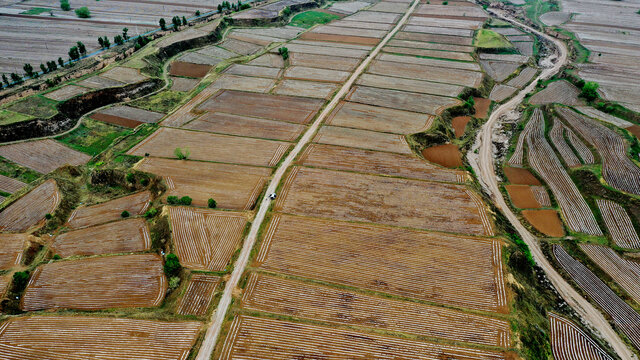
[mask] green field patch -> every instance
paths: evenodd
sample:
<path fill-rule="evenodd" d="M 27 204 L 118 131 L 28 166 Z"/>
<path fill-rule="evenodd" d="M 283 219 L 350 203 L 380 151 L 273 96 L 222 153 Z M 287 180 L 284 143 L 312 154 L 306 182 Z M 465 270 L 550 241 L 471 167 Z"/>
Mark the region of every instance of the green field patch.
<path fill-rule="evenodd" d="M 176 91 L 166 90 L 159 93 L 129 103 L 128 105 L 151 111 L 163 113 L 167 113 L 174 109 L 181 104 L 182 100 L 188 95 L 185 93 Z"/>
<path fill-rule="evenodd" d="M 38 15 L 42 13 L 53 11 L 55 9 L 49 8 L 35 7 L 21 13 L 19 14 L 28 15 Z"/>
<path fill-rule="evenodd" d="M 498 49 L 513 48 L 513 46 L 509 40 L 504 36 L 498 33 L 491 30 L 485 29 L 480 29 L 476 34 L 474 41 L 474 46 L 479 48 L 492 49 Z"/>
<path fill-rule="evenodd" d="M 9 177 L 14 178 L 21 181 L 25 183 L 30 183 L 39 178 L 41 174 L 25 167 L 23 167 L 4 158 L 0 157 L 0 174 Z"/>
<path fill-rule="evenodd" d="M 64 135 L 54 138 L 74 149 L 88 154 L 94 156 L 100 153 L 110 146 L 116 138 L 127 135 L 132 131 L 130 129 L 126 129 L 94 120 L 86 117 L 81 124 L 74 130 Z"/>
<path fill-rule="evenodd" d="M 50 118 L 58 113 L 56 106 L 57 102 L 46 98 L 41 96 L 32 96 L 25 99 L 15 103 L 7 108 L 9 110 L 15 112 L 33 116 L 33 117 L 46 118 Z"/>
<path fill-rule="evenodd" d="M 300 13 L 294 16 L 291 20 L 290 25 L 305 28 L 309 28 L 317 24 L 325 24 L 340 18 L 340 16 L 324 12 L 316 11 L 305 11 L 307 12 Z"/>
<path fill-rule="evenodd" d="M 0 110 L 0 125 L 6 125 L 23 121 L 29 120 L 33 118 L 32 116 L 15 112 L 8 110 Z"/>

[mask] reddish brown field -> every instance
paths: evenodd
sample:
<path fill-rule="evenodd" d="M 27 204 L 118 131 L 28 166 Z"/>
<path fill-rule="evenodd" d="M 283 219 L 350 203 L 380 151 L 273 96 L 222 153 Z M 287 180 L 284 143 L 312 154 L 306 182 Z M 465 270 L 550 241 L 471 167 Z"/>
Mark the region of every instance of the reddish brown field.
<path fill-rule="evenodd" d="M 314 139 L 314 142 L 333 145 L 344 146 L 391 152 L 403 154 L 412 154 L 411 150 L 408 145 L 404 136 L 395 134 L 376 132 L 365 130 L 331 126 L 323 126 L 318 132 Z"/>
<path fill-rule="evenodd" d="M 387 299 L 329 287 L 309 284 L 266 275 L 257 275 L 255 273 L 250 276 L 242 298 L 242 308 L 302 318 L 351 325 L 377 328 L 429 337 L 435 337 L 458 341 L 503 347 L 509 346 L 510 331 L 508 322 L 481 316 L 467 314 L 463 312 L 410 302 Z"/>
<path fill-rule="evenodd" d="M 35 226 L 43 225 L 47 213 L 53 213 L 60 203 L 61 197 L 55 180 L 49 179 L 38 186 L 3 210 L 0 214 L 0 230 L 7 232 L 23 232 Z"/>
<path fill-rule="evenodd" d="M 151 200 L 151 194 L 148 190 L 118 198 L 94 205 L 77 208 L 70 216 L 67 224 L 72 228 L 80 228 L 99 224 L 115 220 L 121 219 L 121 213 L 126 210 L 133 216 L 143 214 L 147 209 Z"/>
<path fill-rule="evenodd" d="M 176 158 L 174 152 L 176 148 L 180 148 L 184 152 L 189 151 L 188 159 L 260 166 L 275 166 L 287 150 L 290 148 L 291 144 L 283 142 L 235 136 L 225 135 L 163 127 L 129 150 L 127 154 L 131 155 L 142 156 L 148 155 L 169 158 Z"/>
<path fill-rule="evenodd" d="M 636 125 L 632 125 L 634 126 L 628 127 L 625 129 L 627 130 L 639 139 L 640 139 L 640 126 Z"/>
<path fill-rule="evenodd" d="M 167 289 L 167 283 L 163 270 L 163 262 L 161 256 L 154 254 L 143 254 L 88 258 L 79 260 L 59 261 L 43 265 L 37 268 L 32 275 L 21 302 L 21 308 L 26 311 L 61 308 L 92 310 L 122 307 L 148 307 L 160 305 Z"/>
<path fill-rule="evenodd" d="M 89 116 L 93 119 L 104 122 L 112 124 L 129 128 L 134 128 L 143 123 L 142 122 L 122 117 L 108 114 L 100 113 L 94 113 Z"/>
<path fill-rule="evenodd" d="M 542 208 L 541 204 L 537 200 L 533 192 L 531 187 L 527 185 L 505 185 L 506 190 L 509 195 L 511 201 L 515 207 L 522 209 L 527 209 Z"/>
<path fill-rule="evenodd" d="M 227 209 L 247 210 L 252 209 L 267 179 L 271 173 L 271 169 L 267 168 L 225 164 L 155 158 L 146 158 L 136 165 L 136 169 L 162 176 L 167 184 L 168 188 L 167 195 L 184 196 L 190 196 L 193 200 L 193 205 L 200 206 L 207 206 L 208 198 L 214 198 L 220 208 Z"/>
<path fill-rule="evenodd" d="M 170 67 L 170 74 L 174 76 L 180 76 L 200 78 L 205 76 L 211 68 L 211 65 L 197 64 L 178 61 L 174 61 Z"/>
<path fill-rule="evenodd" d="M 177 310 L 178 314 L 183 315 L 191 315 L 200 316 L 205 315 L 212 301 L 216 289 L 220 281 L 220 277 L 204 274 L 193 274 L 186 291 L 181 300 Z"/>
<path fill-rule="evenodd" d="M 0 234 L 0 270 L 7 270 L 21 263 L 24 250 L 29 241 L 28 240 L 28 234 Z"/>
<path fill-rule="evenodd" d="M 549 314 L 550 329 L 550 333 L 551 346 L 554 359 L 559 360 L 611 360 L 612 358 L 605 352 L 585 333 L 577 326 L 569 320 L 552 313 Z"/>
<path fill-rule="evenodd" d="M 362 333 L 354 331 L 264 318 L 258 318 L 242 315 L 238 315 L 232 324 L 219 359 L 223 360 L 234 359 L 353 359 L 361 360 L 368 359 L 408 359 L 423 360 L 446 359 L 471 360 L 501 360 L 511 358 L 503 353 L 490 350 L 468 349 L 460 347 Z"/>
<path fill-rule="evenodd" d="M 87 256 L 94 255 L 109 254 L 144 251 L 150 249 L 151 244 L 150 235 L 144 219 L 138 218 L 111 222 L 106 224 L 84 228 L 79 230 L 70 231 L 56 236 L 52 242 L 51 247 L 55 254 L 65 257 L 76 255 L 82 255 Z"/>
<path fill-rule="evenodd" d="M 292 122 L 301 124 L 305 124 L 311 121 L 324 102 L 323 100 L 281 95 L 273 95 L 235 91 L 222 91 L 204 102 L 199 108 L 204 110 L 224 112 L 232 114 L 257 117 L 266 119 Z"/>
<path fill-rule="evenodd" d="M 537 230 L 550 237 L 561 237 L 565 235 L 563 226 L 558 214 L 555 210 L 523 210 L 522 214 L 527 221 Z"/>
<path fill-rule="evenodd" d="M 459 138 L 464 135 L 465 130 L 468 123 L 471 119 L 470 116 L 457 116 L 452 119 L 452 126 L 454 130 L 455 136 L 457 138 Z"/>
<path fill-rule="evenodd" d="M 326 121 L 326 125 L 332 125 L 376 131 L 403 134 L 408 134 L 420 132 L 427 130 L 432 125 L 433 117 L 429 115 L 406 111 L 393 109 L 370 105 L 341 101 L 328 117 Z"/>
<path fill-rule="evenodd" d="M 303 125 L 278 121 L 263 119 L 252 117 L 229 114 L 218 112 L 207 112 L 207 113 L 192 121 L 182 127 L 185 128 L 195 130 L 229 134 L 234 135 L 263 138 L 286 141 L 293 141 L 299 137 L 305 128 Z"/>
<path fill-rule="evenodd" d="M 474 117 L 479 118 L 486 118 L 488 115 L 489 109 L 491 104 L 491 100 L 490 99 L 480 98 L 474 98 L 475 104 L 474 108 L 475 112 Z"/>
<path fill-rule="evenodd" d="M 80 165 L 88 162 L 91 157 L 85 154 L 71 149 L 54 140 L 48 139 L 40 140 L 23 142 L 0 146 L 0 156 L 44 174 L 48 173 L 66 164 L 74 165 Z"/>
<path fill-rule="evenodd" d="M 307 32 L 302 34 L 299 38 L 303 40 L 312 40 L 332 42 L 345 43 L 357 44 L 364 45 L 377 45 L 380 39 L 376 38 L 359 36 L 347 35 L 325 34 L 321 33 Z"/>
<path fill-rule="evenodd" d="M 351 221 L 360 221 L 435 230 L 482 235 L 493 235 L 493 227 L 484 206 L 475 194 L 461 185 L 385 177 L 302 167 L 294 167 L 286 179 L 273 210 L 289 213 Z"/>
<path fill-rule="evenodd" d="M 247 222 L 246 216 L 241 213 L 200 209 L 184 207 L 169 207 L 169 214 L 172 230 L 172 238 L 176 252 L 183 266 L 197 270 L 216 271 L 221 271 L 225 269 L 235 251 L 241 243 L 244 229 Z"/>
<path fill-rule="evenodd" d="M 541 184 L 539 180 L 528 170 L 526 169 L 504 166 L 502 171 L 506 174 L 507 179 L 511 184 L 540 186 Z"/>
<path fill-rule="evenodd" d="M 422 151 L 422 154 L 426 160 L 450 168 L 455 168 L 463 166 L 462 157 L 457 145 L 451 144 L 446 144 L 442 145 L 438 145 L 427 148 Z"/>
<path fill-rule="evenodd" d="M 191 321 L 173 322 L 150 320 L 72 316 L 27 316 L 11 318 L 2 324 L 0 335 L 0 357 L 8 359 L 52 360 L 117 359 L 143 360 L 147 359 L 170 360 L 187 358 L 201 328 L 201 323 Z"/>
<path fill-rule="evenodd" d="M 464 173 L 460 171 L 454 171 L 435 166 L 413 155 L 406 155 L 381 152 L 353 148 L 319 144 L 311 144 L 299 158 L 298 163 L 307 166 L 339 170 L 353 171 L 367 173 L 402 177 L 415 179 L 451 182 L 464 182 Z"/>

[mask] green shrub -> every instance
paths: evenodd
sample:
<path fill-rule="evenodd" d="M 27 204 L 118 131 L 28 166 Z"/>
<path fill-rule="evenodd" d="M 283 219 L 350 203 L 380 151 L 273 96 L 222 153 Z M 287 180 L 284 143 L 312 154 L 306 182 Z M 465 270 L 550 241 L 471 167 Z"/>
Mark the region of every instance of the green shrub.
<path fill-rule="evenodd" d="M 289 6 L 288 6 L 284 8 L 282 12 L 285 17 L 288 17 L 292 12 Z"/>
<path fill-rule="evenodd" d="M 126 181 L 130 183 L 134 183 L 135 181 L 135 175 L 132 173 L 128 173 L 126 176 Z"/>
<path fill-rule="evenodd" d="M 173 205 L 178 204 L 179 202 L 179 198 L 176 196 L 168 196 L 167 199 L 167 203 Z"/>
<path fill-rule="evenodd" d="M 53 214 L 47 213 L 45 216 L 46 219 L 48 220 L 52 219 L 53 216 L 51 215 Z"/>
<path fill-rule="evenodd" d="M 80 18 L 89 18 L 91 17 L 90 12 L 90 10 L 86 7 L 82 7 L 75 10 L 76 15 Z"/>
<path fill-rule="evenodd" d="M 60 260 L 61 258 L 61 256 L 57 254 L 56 254 L 51 258 L 54 260 Z"/>
<path fill-rule="evenodd" d="M 174 154 L 178 159 L 182 160 L 186 160 L 190 156 L 190 152 L 189 149 L 185 149 L 183 150 L 180 148 L 175 148 L 174 150 Z"/>
<path fill-rule="evenodd" d="M 158 213 L 158 209 L 156 208 L 151 208 L 145 212 L 144 217 L 148 219 L 155 217 Z"/>
<path fill-rule="evenodd" d="M 126 210 L 125 210 L 121 212 L 121 217 L 124 218 L 128 218 L 130 215 L 130 213 Z"/>
<path fill-rule="evenodd" d="M 164 267 L 165 274 L 170 278 L 176 276 L 180 273 L 182 267 L 176 254 L 171 253 L 166 256 Z"/>
<path fill-rule="evenodd" d="M 582 88 L 580 95 L 582 97 L 589 101 L 592 101 L 598 98 L 598 93 L 597 91 L 599 87 L 599 84 L 595 82 L 586 82 Z"/>
<path fill-rule="evenodd" d="M 28 271 L 20 271 L 13 274 L 13 291 L 17 293 L 22 292 L 25 288 L 28 282 L 30 276 Z"/>
<path fill-rule="evenodd" d="M 179 203 L 182 205 L 191 205 L 193 199 L 188 196 L 184 196 L 180 198 Z"/>
<path fill-rule="evenodd" d="M 284 60 L 287 60 L 289 56 L 288 49 L 289 48 L 283 47 L 282 47 L 278 49 L 279 54 L 281 55 Z"/>
<path fill-rule="evenodd" d="M 169 287 L 171 290 L 175 290 L 180 284 L 180 277 L 176 276 L 169 278 Z"/>
<path fill-rule="evenodd" d="M 215 208 L 217 207 L 217 203 L 214 199 L 210 198 L 208 200 L 208 207 L 211 208 Z"/>
<path fill-rule="evenodd" d="M 140 184 L 143 186 L 147 186 L 148 185 L 150 180 L 149 179 L 148 177 L 144 177 L 140 180 Z"/>
<path fill-rule="evenodd" d="M 69 11 L 71 7 L 70 8 L 70 4 L 68 0 L 60 0 L 60 6 L 63 11 Z"/>

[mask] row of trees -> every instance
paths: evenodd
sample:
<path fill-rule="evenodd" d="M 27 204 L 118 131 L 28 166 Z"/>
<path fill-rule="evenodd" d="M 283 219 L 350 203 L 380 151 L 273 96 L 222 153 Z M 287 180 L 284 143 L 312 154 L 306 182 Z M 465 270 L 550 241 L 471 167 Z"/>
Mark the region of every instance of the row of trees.
<path fill-rule="evenodd" d="M 237 3 L 232 4 L 228 1 L 224 1 L 220 4 L 218 4 L 217 9 L 220 13 L 224 11 L 224 10 L 239 11 L 250 8 L 252 6 L 249 4 L 240 2 L 239 0 Z"/>

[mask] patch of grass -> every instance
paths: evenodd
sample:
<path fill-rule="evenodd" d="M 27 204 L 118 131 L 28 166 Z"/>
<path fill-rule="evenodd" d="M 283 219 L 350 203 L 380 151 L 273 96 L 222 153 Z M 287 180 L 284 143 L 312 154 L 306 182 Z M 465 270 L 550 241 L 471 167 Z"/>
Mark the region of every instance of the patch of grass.
<path fill-rule="evenodd" d="M 575 35 L 571 32 L 564 29 L 558 28 L 554 28 L 554 30 L 562 34 L 571 38 L 571 42 L 573 50 L 573 54 L 572 54 L 575 58 L 575 63 L 584 63 L 588 62 L 591 52 L 585 47 L 581 44 Z"/>
<path fill-rule="evenodd" d="M 9 177 L 14 178 L 21 181 L 26 183 L 30 183 L 39 178 L 41 174 L 25 167 L 23 167 L 4 158 L 0 157 L 0 174 Z"/>
<path fill-rule="evenodd" d="M 50 118 L 58 113 L 56 106 L 57 102 L 53 100 L 40 96 L 31 96 L 12 105 L 7 108 L 8 110 L 36 117 L 43 118 Z"/>
<path fill-rule="evenodd" d="M 137 100 L 128 105 L 143 109 L 163 113 L 167 113 L 177 107 L 186 96 L 187 93 L 168 90 L 166 90 L 151 96 Z"/>
<path fill-rule="evenodd" d="M 504 36 L 491 30 L 485 29 L 480 29 L 476 34 L 474 41 L 474 46 L 480 48 L 490 49 L 513 48 L 513 46 L 509 40 Z"/>
<path fill-rule="evenodd" d="M 81 124 L 76 129 L 69 133 L 55 138 L 55 139 L 74 149 L 88 154 L 94 156 L 100 153 L 110 146 L 116 138 L 127 135 L 131 132 L 131 130 L 122 128 L 90 119 L 86 117 Z"/>
<path fill-rule="evenodd" d="M 300 13 L 294 16 L 291 21 L 289 25 L 305 28 L 309 28 L 317 24 L 325 24 L 332 21 L 341 18 L 336 15 L 318 11 L 305 11 L 307 12 Z"/>
<path fill-rule="evenodd" d="M 22 12 L 19 14 L 30 15 L 38 15 L 42 13 L 53 11 L 54 9 L 49 8 L 35 7 L 34 8 L 30 8 L 29 10 Z"/>
<path fill-rule="evenodd" d="M 7 110 L 0 110 L 0 125 L 6 125 L 19 122 L 28 120 L 33 118 L 32 116 L 15 112 Z"/>
<path fill-rule="evenodd" d="M 560 10 L 556 2 L 543 0 L 531 0 L 526 2 L 525 9 L 525 13 L 528 18 L 533 22 L 539 26 L 544 28 L 544 25 L 539 19 L 540 16 L 547 12 Z"/>

